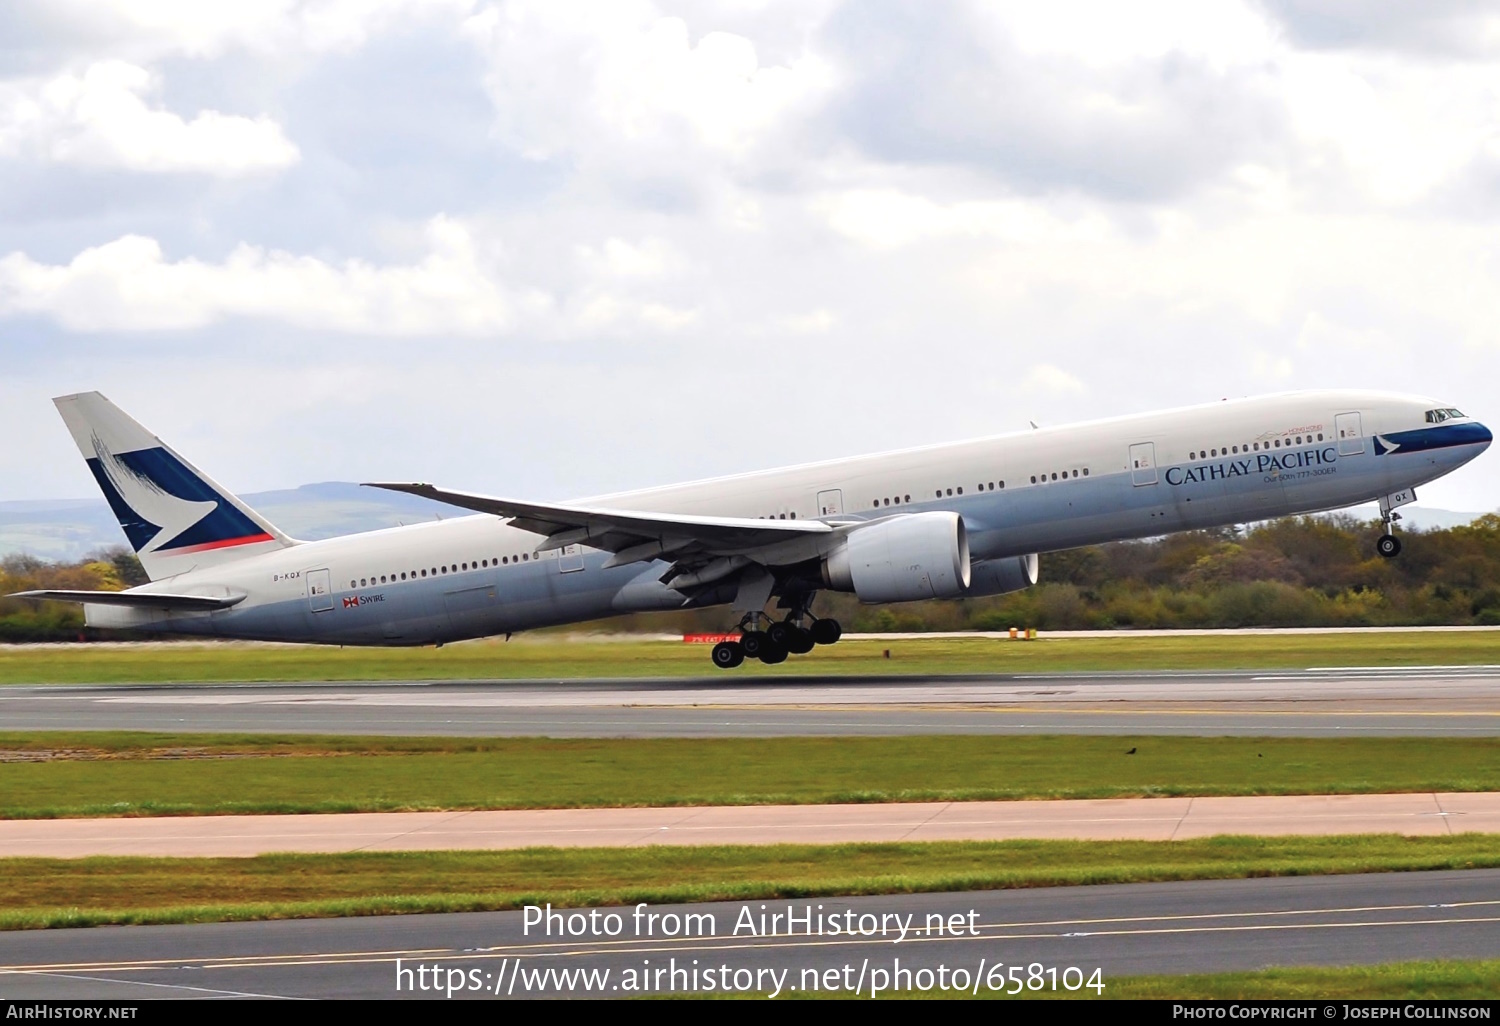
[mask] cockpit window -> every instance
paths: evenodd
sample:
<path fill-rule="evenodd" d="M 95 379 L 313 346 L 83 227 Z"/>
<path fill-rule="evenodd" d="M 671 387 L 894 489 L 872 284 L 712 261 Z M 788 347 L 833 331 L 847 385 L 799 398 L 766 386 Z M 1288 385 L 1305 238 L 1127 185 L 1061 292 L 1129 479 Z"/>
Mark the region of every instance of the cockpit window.
<path fill-rule="evenodd" d="M 1452 408 L 1448 408 L 1445 412 L 1448 414 L 1449 418 L 1456 419 L 1461 419 L 1466 416 L 1459 410 Z"/>
<path fill-rule="evenodd" d="M 1449 419 L 1464 419 L 1465 415 L 1460 410 L 1453 408 L 1446 408 L 1442 409 L 1436 409 L 1427 411 L 1425 415 L 1426 422 L 1434 424 L 1443 422 Z"/>

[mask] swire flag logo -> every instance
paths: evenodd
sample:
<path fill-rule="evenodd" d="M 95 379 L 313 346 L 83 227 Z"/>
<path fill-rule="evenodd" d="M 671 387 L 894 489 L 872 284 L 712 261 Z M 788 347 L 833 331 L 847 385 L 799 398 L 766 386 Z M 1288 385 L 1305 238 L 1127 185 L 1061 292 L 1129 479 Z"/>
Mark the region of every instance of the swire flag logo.
<path fill-rule="evenodd" d="M 361 604 L 358 596 L 353 597 L 345 597 L 343 600 L 343 606 L 345 609 L 357 607 Z"/>

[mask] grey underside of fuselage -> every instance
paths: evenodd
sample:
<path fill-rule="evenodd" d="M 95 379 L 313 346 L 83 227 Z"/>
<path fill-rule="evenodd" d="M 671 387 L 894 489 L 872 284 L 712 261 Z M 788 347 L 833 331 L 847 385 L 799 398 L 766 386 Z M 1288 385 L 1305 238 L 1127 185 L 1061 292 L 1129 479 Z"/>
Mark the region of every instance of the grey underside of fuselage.
<path fill-rule="evenodd" d="M 1171 466 L 1154 471 L 1152 483 L 1138 483 L 1128 471 L 902 505 L 902 513 L 952 509 L 964 516 L 973 560 L 997 559 L 1103 542 L 1344 507 L 1437 478 L 1468 457 L 1427 452 L 1376 456 L 1367 446 L 1365 452 L 1321 461 L 1311 456 L 1305 468 L 1280 473 L 1228 473 L 1177 487 L 1167 482 Z M 686 598 L 659 583 L 670 564 L 657 562 L 603 569 L 609 553 L 585 550 L 581 568 L 563 572 L 557 558 L 354 589 L 335 579 L 332 608 L 313 612 L 306 597 L 174 618 L 157 628 L 180 634 L 354 645 L 417 645 L 476 638 L 583 621 L 624 613 L 684 607 Z M 732 587 L 699 604 L 723 603 L 733 597 Z M 378 599 L 346 607 L 355 591 Z M 1336 452 L 1328 445 L 1307 448 L 1307 452 Z"/>

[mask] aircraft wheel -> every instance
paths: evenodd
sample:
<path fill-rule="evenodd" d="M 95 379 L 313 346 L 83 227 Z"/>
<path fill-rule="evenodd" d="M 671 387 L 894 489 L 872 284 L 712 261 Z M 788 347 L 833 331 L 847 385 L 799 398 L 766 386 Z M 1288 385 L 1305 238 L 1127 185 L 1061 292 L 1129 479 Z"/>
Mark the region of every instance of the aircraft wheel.
<path fill-rule="evenodd" d="M 815 644 L 810 631 L 801 627 L 793 625 L 790 631 L 790 637 L 787 645 L 788 651 L 792 654 L 805 654 L 813 650 Z"/>
<path fill-rule="evenodd" d="M 812 623 L 810 631 L 811 637 L 814 643 L 820 645 L 830 645 L 836 643 L 841 636 L 841 626 L 836 620 L 828 619 L 817 619 Z"/>
<path fill-rule="evenodd" d="M 758 657 L 764 664 L 776 664 L 786 661 L 789 651 L 784 647 L 775 645 L 768 642 L 762 647 Z"/>
<path fill-rule="evenodd" d="M 740 643 L 744 656 L 748 658 L 760 658 L 762 652 L 768 645 L 768 640 L 765 632 L 757 631 L 747 631 L 741 635 Z"/>
<path fill-rule="evenodd" d="M 743 663 L 745 656 L 744 647 L 738 642 L 724 641 L 715 645 L 711 654 L 712 662 L 721 669 L 729 669 L 737 667 Z"/>
<path fill-rule="evenodd" d="M 1382 557 L 1393 558 L 1400 553 L 1402 547 L 1398 538 L 1392 534 L 1384 534 L 1377 540 L 1377 550 Z"/>
<path fill-rule="evenodd" d="M 792 634 L 794 626 L 784 621 L 778 621 L 770 624 L 765 633 L 768 640 L 773 646 L 785 649 L 792 650 L 791 645 Z"/>

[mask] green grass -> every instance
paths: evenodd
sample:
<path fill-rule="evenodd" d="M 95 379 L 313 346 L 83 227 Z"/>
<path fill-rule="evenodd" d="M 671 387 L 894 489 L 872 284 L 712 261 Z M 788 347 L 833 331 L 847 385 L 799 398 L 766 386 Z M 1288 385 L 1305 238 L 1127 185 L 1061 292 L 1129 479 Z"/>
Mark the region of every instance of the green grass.
<path fill-rule="evenodd" d="M 377 649 L 217 644 L 183 645 L 24 647 L 0 649 L 0 683 L 68 683 L 456 679 L 475 680 L 709 676 L 723 681 L 806 675 L 906 674 L 929 675 L 1055 671 L 1247 668 L 1295 668 L 1325 665 L 1411 665 L 1500 663 L 1500 632 L 1463 632 L 1057 639 L 1031 642 L 982 639 L 915 639 L 896 641 L 846 641 L 774 667 L 752 662 L 729 674 L 712 669 L 707 646 L 667 642 L 562 640 L 544 637 L 453 645 L 438 649 Z"/>
<path fill-rule="evenodd" d="M 556 739 L 534 738 L 481 739 L 0 732 L 0 759 L 41 758 L 51 761 L 0 761 L 0 818 L 72 816 L 749 804 L 1500 790 L 1500 738 L 1256 738 L 1037 736 L 923 736 L 866 738 Z"/>
<path fill-rule="evenodd" d="M 76 860 L 16 858 L 0 860 L 0 929 L 498 910 L 544 903 L 567 907 L 953 891 L 1050 886 L 1369 872 L 1500 867 L 1500 849 L 1491 835 L 1468 834 L 1444 837 L 1363 836 L 1271 838 L 1229 837 L 1173 842 L 1114 842 L 1030 841 L 882 844 L 546 849 L 488 852 L 369 853 L 200 859 L 101 857 Z"/>

